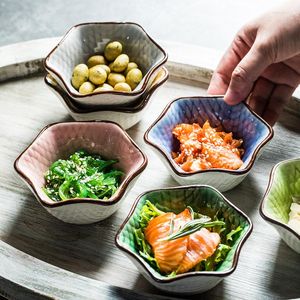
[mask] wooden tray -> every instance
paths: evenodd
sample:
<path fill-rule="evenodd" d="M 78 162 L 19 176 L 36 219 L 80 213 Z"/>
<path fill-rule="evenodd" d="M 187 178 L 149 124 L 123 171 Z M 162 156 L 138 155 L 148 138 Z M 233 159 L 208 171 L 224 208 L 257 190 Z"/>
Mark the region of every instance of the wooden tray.
<path fill-rule="evenodd" d="M 45 86 L 42 76 L 42 59 L 59 40 L 55 38 L 27 42 L 0 48 L 0 109 L 1 115 L 0 198 L 0 294 L 10 299 L 170 299 L 169 295 L 164 295 L 149 284 L 138 272 L 134 266 L 114 245 L 114 237 L 118 228 L 127 215 L 131 206 L 137 195 L 149 189 L 176 185 L 155 155 L 143 141 L 143 133 L 155 119 L 166 104 L 175 97 L 203 94 L 220 56 L 217 52 L 197 47 L 162 43 L 170 55 L 167 67 L 171 75 L 169 81 L 159 89 L 151 105 L 150 110 L 141 122 L 128 131 L 135 141 L 142 147 L 149 159 L 148 166 L 119 210 L 111 218 L 93 225 L 77 226 L 63 223 L 50 215 L 39 205 L 32 194 L 16 175 L 13 169 L 13 161 L 46 124 L 59 121 L 71 120 L 63 106 Z M 300 297 L 299 272 L 300 256 L 287 247 L 273 228 L 265 223 L 259 215 L 258 207 L 266 188 L 270 171 L 273 165 L 282 160 L 300 156 L 300 118 L 297 114 L 300 110 L 299 101 L 294 97 L 275 128 L 275 136 L 254 167 L 250 175 L 236 188 L 226 193 L 226 197 L 245 212 L 253 221 L 254 229 L 252 234 L 242 250 L 236 271 L 212 290 L 201 295 L 201 299 L 232 299 L 295 298 Z M 199 295 L 189 299 L 199 299 Z"/>

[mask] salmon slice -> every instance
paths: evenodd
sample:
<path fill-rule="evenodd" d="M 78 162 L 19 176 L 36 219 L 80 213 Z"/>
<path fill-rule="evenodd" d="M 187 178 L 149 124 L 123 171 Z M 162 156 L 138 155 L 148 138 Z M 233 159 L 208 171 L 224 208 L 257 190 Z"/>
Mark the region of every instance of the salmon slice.
<path fill-rule="evenodd" d="M 211 232 L 205 228 L 202 228 L 201 230 L 189 235 L 186 255 L 183 259 L 177 271 L 177 274 L 185 273 L 196 266 L 200 262 L 210 257 L 215 251 L 217 247 L 220 242 L 220 237 L 218 233 Z"/>
<path fill-rule="evenodd" d="M 173 232 L 177 231 L 186 223 L 192 219 L 192 217 L 189 209 L 185 209 L 184 211 L 177 215 L 173 213 L 166 213 L 159 216 L 151 220 L 147 226 L 144 232 L 147 242 L 151 245 L 160 270 L 165 273 L 170 273 L 176 270 L 185 256 L 187 251 L 188 241 L 188 237 L 179 238 L 175 240 L 169 241 L 161 241 L 160 239 L 164 238 L 170 235 L 173 226 Z"/>

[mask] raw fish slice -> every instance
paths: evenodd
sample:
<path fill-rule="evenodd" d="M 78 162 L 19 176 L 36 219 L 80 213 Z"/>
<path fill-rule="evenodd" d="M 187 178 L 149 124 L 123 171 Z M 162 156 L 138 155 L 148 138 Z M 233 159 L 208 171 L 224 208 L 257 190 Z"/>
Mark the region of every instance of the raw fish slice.
<path fill-rule="evenodd" d="M 211 232 L 205 228 L 202 228 L 201 230 L 189 235 L 186 255 L 182 261 L 177 271 L 177 274 L 184 273 L 188 271 L 197 265 L 201 261 L 206 259 L 212 255 L 215 251 L 217 247 L 220 242 L 220 237 L 218 233 Z"/>
<path fill-rule="evenodd" d="M 159 215 L 151 220 L 150 221 L 145 229 L 144 234 L 145 232 L 145 237 L 149 244 L 153 247 L 156 245 L 158 239 L 162 238 L 169 234 L 170 230 L 171 219 L 172 220 L 173 220 L 177 217 L 174 213 L 170 212 Z"/>
<path fill-rule="evenodd" d="M 145 237 L 149 244 L 151 245 L 160 270 L 165 273 L 170 273 L 176 270 L 185 256 L 187 251 L 188 237 L 185 237 L 174 240 L 168 241 L 161 241 L 161 239 L 166 237 L 172 233 L 172 227 L 174 232 L 178 231 L 180 227 L 192 219 L 189 209 L 185 209 L 184 211 L 177 215 L 173 213 L 166 213 L 159 216 L 151 220 L 145 230 Z"/>

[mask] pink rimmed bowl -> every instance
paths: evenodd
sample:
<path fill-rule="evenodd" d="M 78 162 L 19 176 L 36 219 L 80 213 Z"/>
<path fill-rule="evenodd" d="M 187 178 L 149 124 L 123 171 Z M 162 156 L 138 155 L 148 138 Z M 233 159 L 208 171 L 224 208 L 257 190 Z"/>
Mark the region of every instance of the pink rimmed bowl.
<path fill-rule="evenodd" d="M 120 126 L 112 122 L 105 121 L 101 122 L 65 122 L 52 124 L 45 127 L 34 140 L 20 155 L 16 160 L 14 164 L 15 170 L 28 186 L 35 196 L 40 204 L 51 214 L 64 222 L 78 224 L 87 224 L 96 222 L 104 219 L 110 216 L 117 210 L 147 164 L 147 159 L 145 155 L 138 146 Z M 111 198 L 107 200 L 81 199 L 69 199 L 64 201 L 56 202 L 49 198 L 43 190 L 45 182 L 44 175 L 52 163 L 59 159 L 64 159 L 79 149 L 83 149 L 90 153 L 98 154 L 107 159 L 116 159 L 119 161 L 113 166 L 125 173 L 123 174 L 119 188 Z"/>

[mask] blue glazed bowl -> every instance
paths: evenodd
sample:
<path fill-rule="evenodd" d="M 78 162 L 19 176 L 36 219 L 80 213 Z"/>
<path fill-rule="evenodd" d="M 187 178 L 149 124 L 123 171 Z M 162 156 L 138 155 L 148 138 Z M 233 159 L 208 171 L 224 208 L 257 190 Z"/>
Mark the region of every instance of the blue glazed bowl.
<path fill-rule="evenodd" d="M 150 127 L 146 132 L 144 137 L 146 142 L 151 145 L 167 167 L 176 181 L 183 185 L 190 184 L 207 184 L 213 186 L 221 191 L 226 191 L 234 187 L 240 183 L 250 171 L 255 161 L 261 152 L 262 148 L 273 138 L 273 129 L 260 117 L 250 109 L 247 105 L 243 103 L 233 106 L 226 104 L 222 96 L 198 96 L 196 97 L 184 97 L 176 99 L 167 105 L 167 106 L 155 122 Z M 172 131 L 175 126 L 180 123 L 198 123 L 202 126 L 207 119 L 213 128 L 221 125 L 225 132 L 233 132 L 233 137 L 239 139 L 243 139 L 243 147 L 245 152 L 242 158 L 244 164 L 237 170 L 215 169 L 202 170 L 193 172 L 184 172 L 174 161 L 171 155 L 172 151 L 177 151 L 179 147 L 177 139 L 173 137 Z"/>

